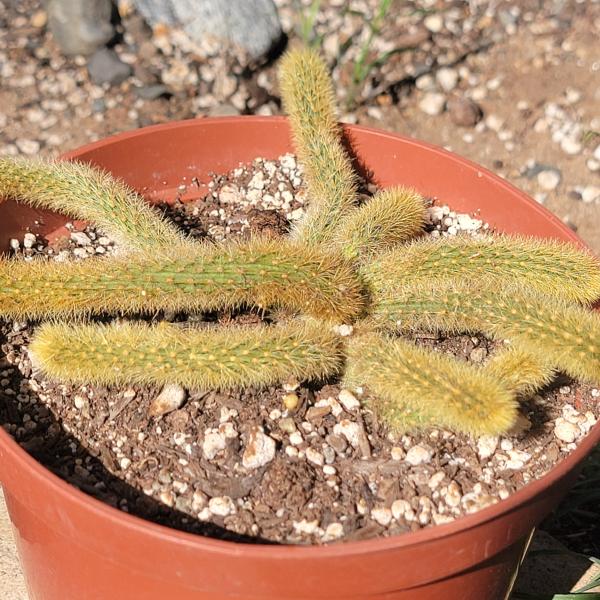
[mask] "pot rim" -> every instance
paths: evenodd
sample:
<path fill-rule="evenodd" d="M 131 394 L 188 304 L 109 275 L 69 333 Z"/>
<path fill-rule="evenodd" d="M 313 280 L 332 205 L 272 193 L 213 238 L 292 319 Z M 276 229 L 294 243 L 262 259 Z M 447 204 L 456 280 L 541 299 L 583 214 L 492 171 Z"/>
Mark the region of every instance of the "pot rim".
<path fill-rule="evenodd" d="M 450 536 L 460 531 L 468 530 L 498 518 L 524 504 L 578 465 L 600 440 L 600 420 L 588 433 L 573 452 L 540 478 L 526 485 L 506 499 L 472 514 L 461 517 L 452 522 L 398 535 L 322 546 L 273 545 L 249 544 L 215 539 L 181 531 L 143 519 L 112 507 L 81 491 L 57 476 L 28 454 L 4 429 L 0 426 L 0 454 L 5 461 L 8 456 L 22 469 L 29 469 L 38 483 L 51 487 L 51 492 L 77 503 L 82 510 L 88 510 L 116 525 L 172 543 L 176 543 L 200 551 L 204 550 L 225 555 L 234 554 L 252 555 L 264 559 L 341 558 L 360 554 L 386 551 L 395 548 L 417 545 Z M 355 125 L 342 125 L 347 132 L 359 131 L 382 137 L 401 140 L 406 144 L 426 149 L 432 156 L 443 156 L 490 179 L 499 187 L 519 196 L 532 212 L 540 214 L 553 223 L 571 241 L 587 249 L 583 241 L 558 218 L 510 183 L 477 164 L 438 146 L 408 137 L 375 128 Z M 61 159 L 72 160 L 87 152 L 125 140 L 159 131 L 198 126 L 199 119 L 190 119 L 141 128 L 113 135 L 62 154 Z M 235 123 L 242 119 L 259 123 L 284 125 L 287 121 L 286 117 L 252 116 L 204 118 L 201 123 L 214 124 Z"/>

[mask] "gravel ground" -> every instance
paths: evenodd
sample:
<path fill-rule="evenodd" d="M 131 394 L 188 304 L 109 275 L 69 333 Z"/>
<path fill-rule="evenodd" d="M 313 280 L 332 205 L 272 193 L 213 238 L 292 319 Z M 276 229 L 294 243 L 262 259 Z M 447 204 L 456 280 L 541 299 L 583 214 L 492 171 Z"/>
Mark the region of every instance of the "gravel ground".
<path fill-rule="evenodd" d="M 397 51 L 382 66 L 371 69 L 362 86 L 353 90 L 351 64 L 366 37 L 364 17 L 340 10 L 345 3 L 364 15 L 372 14 L 376 1 L 344 3 L 326 0 L 315 31 L 323 36 L 325 52 L 333 66 L 343 107 L 343 120 L 385 128 L 443 145 L 488 167 L 526 191 L 564 220 L 600 254 L 600 115 L 597 108 L 600 100 L 600 4 L 596 2 L 494 2 L 481 1 L 442 3 L 420 1 L 394 10 L 372 47 L 377 52 Z M 251 72 L 233 58 L 216 54 L 212 48 L 198 48 L 182 42 L 178 32 L 150 31 L 133 11 L 123 16 L 124 37 L 115 48 L 123 61 L 132 65 L 133 76 L 113 87 L 92 84 L 83 58 L 63 59 L 45 28 L 45 15 L 38 2 L 27 0 L 17 3 L 0 0 L 0 154 L 53 155 L 119 131 L 177 119 L 240 113 L 274 114 L 280 111 L 272 61 Z M 278 0 L 283 23 L 293 42 L 297 18 L 293 2 Z"/>

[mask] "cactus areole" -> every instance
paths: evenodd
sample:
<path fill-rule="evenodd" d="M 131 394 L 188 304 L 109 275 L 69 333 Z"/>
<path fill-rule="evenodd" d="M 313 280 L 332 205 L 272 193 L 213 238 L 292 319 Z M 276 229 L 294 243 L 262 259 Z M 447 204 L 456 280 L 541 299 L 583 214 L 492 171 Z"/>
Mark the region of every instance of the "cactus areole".
<path fill-rule="evenodd" d="M 358 156 L 394 204 L 411 216 L 389 225 L 390 211 L 352 203 L 356 182 L 346 180 L 349 164 L 329 112 L 325 123 L 311 122 L 307 131 L 301 103 L 292 123 L 297 144 L 304 133 L 318 135 L 325 148 L 300 147 L 305 162 L 318 151 L 321 156 L 308 170 L 319 194 L 318 206 L 281 247 L 260 239 L 245 245 L 204 248 L 184 238 L 149 210 L 139 220 L 141 236 L 128 240 L 137 225 L 122 219 L 118 203 L 138 202 L 132 188 L 151 199 L 171 197 L 191 165 L 200 172 L 224 171 L 259 156 L 275 157 L 293 148 L 288 124 L 284 119 L 256 117 L 197 120 L 158 126 L 116 136 L 73 152 L 65 158 L 98 167 L 128 184 L 107 197 L 102 215 L 83 205 L 68 210 L 73 185 L 62 186 L 63 194 L 28 200 L 25 190 L 44 185 L 43 165 L 12 162 L 0 166 L 0 178 L 11 169 L 11 181 L 0 183 L 0 195 L 33 205 L 0 203 L 0 245 L 38 221 L 41 233 L 52 235 L 65 221 L 42 211 L 49 208 L 86 219 L 107 220 L 128 251 L 116 257 L 113 271 L 61 264 L 47 279 L 49 293 L 44 296 L 41 264 L 19 265 L 5 258 L 0 275 L 0 314 L 45 320 L 31 346 L 41 368 L 60 380 L 114 382 L 128 378 L 139 382 L 177 380 L 188 386 L 238 386 L 268 384 L 290 374 L 311 377 L 337 376 L 372 389 L 373 407 L 396 429 L 434 424 L 472 433 L 498 433 L 510 426 L 516 413 L 518 389 L 534 389 L 546 381 L 548 370 L 558 366 L 592 382 L 598 379 L 598 317 L 583 305 L 598 287 L 597 265 L 571 230 L 508 183 L 462 158 L 411 139 L 359 127 L 344 127 Z M 600 439 L 600 425 L 596 425 L 575 451 L 543 477 L 495 505 L 448 524 L 400 536 L 319 547 L 248 545 L 203 538 L 146 522 L 97 501 L 48 472 L 0 429 L 0 475 L 32 597 L 47 600 L 90 598 L 267 599 L 352 598 L 500 600 L 505 597 L 534 527 L 553 509 L 577 476 L 577 467 Z M 153 310 L 171 308 L 200 310 L 252 304 L 254 289 L 260 306 L 277 308 L 284 317 L 260 331 L 205 331 L 187 335 L 165 326 L 94 324 L 89 318 L 104 310 L 115 314 L 140 312 L 139 298 L 145 290 Z M 506 235 L 495 250 L 474 246 L 436 248 L 434 258 L 411 240 L 423 225 L 422 197 L 441 197 L 459 211 L 479 210 L 486 221 Z M 488 368 L 465 367 L 450 357 L 432 357 L 397 334 L 420 328 L 451 331 L 476 329 L 492 336 L 515 337 L 515 351 Z M 331 332 L 339 322 L 354 323 L 356 332 L 347 341 Z M 288 71 L 286 106 L 293 113 L 295 87 Z M 324 160 L 331 161 L 335 177 L 318 180 Z M 166 369 L 153 376 L 151 354 L 161 357 Z M 227 292 L 218 299 L 207 281 L 221 282 Z M 539 355 L 532 339 L 542 342 L 549 335 L 548 353 Z M 505 293 L 494 296 L 489 290 L 508 278 Z M 568 246 L 527 239 L 529 235 L 560 240 Z M 290 55 L 283 68 L 293 70 L 302 56 Z M 394 381 L 405 382 L 407 394 L 396 397 Z M 502 275 L 487 267 L 492 262 L 502 265 Z M 469 266 L 453 261 L 474 256 Z M 162 236 L 157 242 L 151 233 L 155 226 Z M 443 373 L 443 385 L 429 389 Z M 332 100 L 327 89 L 318 101 Z M 67 168 L 56 173 L 64 178 L 72 172 Z M 52 351 L 62 343 L 60 360 Z M 524 362 L 528 373 L 514 373 Z M 538 253 L 527 266 L 528 251 Z M 558 284 L 554 275 L 565 278 L 565 287 Z M 469 295 L 466 305 L 455 299 Z M 527 286 L 528 275 L 538 286 Z M 282 282 L 290 277 L 290 292 Z"/>

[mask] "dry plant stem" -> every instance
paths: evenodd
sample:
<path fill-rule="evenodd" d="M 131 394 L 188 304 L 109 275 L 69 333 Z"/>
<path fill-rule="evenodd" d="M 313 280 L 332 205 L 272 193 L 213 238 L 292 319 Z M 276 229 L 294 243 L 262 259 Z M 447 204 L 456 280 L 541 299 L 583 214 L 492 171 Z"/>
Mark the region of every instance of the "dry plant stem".
<path fill-rule="evenodd" d="M 400 431 L 428 426 L 441 426 L 476 435 L 487 434 L 499 434 L 511 428 L 517 416 L 517 403 L 513 393 L 505 387 L 490 373 L 440 353 L 419 348 L 412 343 L 399 339 L 392 339 L 372 333 L 363 335 L 350 340 L 348 353 L 345 384 L 355 387 L 364 386 L 375 398 L 369 403 L 375 413 L 384 419 L 392 429 Z"/>
<path fill-rule="evenodd" d="M 508 389 L 522 395 L 532 393 L 550 383 L 556 371 L 541 352 L 537 353 L 529 352 L 520 347 L 508 347 L 493 355 L 483 368 L 503 383 Z"/>
<path fill-rule="evenodd" d="M 289 118 L 296 150 L 299 158 L 305 169 L 310 206 L 305 217 L 293 235 L 310 244 L 317 244 L 331 239 L 342 216 L 356 204 L 357 178 L 348 155 L 341 143 L 341 130 L 337 120 L 334 91 L 325 65 L 316 52 L 309 49 L 300 49 L 288 52 L 282 60 L 279 74 L 282 97 Z"/>
<path fill-rule="evenodd" d="M 121 257 L 90 259 L 78 262 L 65 263 L 40 261 L 0 260 L 0 315 L 17 319 L 51 316 L 73 317 L 104 313 L 153 313 L 160 310 L 193 312 L 226 309 L 242 306 L 279 307 L 305 312 L 320 318 L 346 322 L 353 319 L 363 308 L 365 302 L 361 283 L 349 265 L 338 257 L 286 241 L 257 239 L 246 243 L 231 242 L 220 245 L 198 244 L 160 253 L 147 251 Z"/>
<path fill-rule="evenodd" d="M 50 377 L 73 383 L 94 383 L 103 385 L 176 383 L 190 388 L 201 389 L 230 388 L 271 385 L 287 380 L 291 376 L 300 379 L 318 379 L 337 373 L 341 367 L 342 359 L 339 337 L 323 326 L 298 323 L 268 327 L 245 327 L 194 330 L 166 324 L 152 326 L 142 323 L 128 323 L 121 325 L 84 324 L 80 325 L 44 324 L 38 330 L 30 346 L 30 350 L 35 364 Z"/>
<path fill-rule="evenodd" d="M 381 325 L 402 331 L 427 330 L 449 332 L 479 331 L 493 338 L 507 338 L 517 346 L 534 355 L 542 351 L 549 363 L 574 377 L 600 384 L 600 316 L 586 309 L 557 300 L 547 299 L 536 293 L 517 288 L 500 290 L 495 286 L 479 287 L 463 282 L 454 282 L 450 284 L 423 282 L 409 286 L 398 286 L 374 297 L 373 318 Z"/>
<path fill-rule="evenodd" d="M 0 198 L 9 198 L 38 208 L 51 210 L 75 218 L 95 223 L 101 231 L 113 238 L 120 245 L 131 250 L 168 248 L 184 243 L 191 243 L 176 227 L 165 220 L 132 189 L 106 172 L 86 164 L 74 162 L 55 162 L 17 158 L 1 158 L 0 163 Z"/>
<path fill-rule="evenodd" d="M 429 279 L 454 279 L 467 278 L 479 282 L 483 280 L 500 284 L 520 283 L 533 288 L 544 294 L 566 300 L 587 303 L 600 297 L 600 261 L 589 253 L 570 244 L 558 241 L 531 239 L 517 236 L 497 235 L 478 240 L 470 237 L 446 238 L 438 240 L 423 238 L 403 247 L 394 249 L 377 257 L 364 270 L 375 289 L 385 288 L 390 280 L 397 284 Z"/>
<path fill-rule="evenodd" d="M 364 205 L 351 211 L 341 222 L 339 228 L 334 237 L 334 245 L 340 249 L 345 256 L 351 259 L 366 258 L 389 249 L 414 237 L 423 231 L 426 213 L 426 203 L 420 194 L 413 190 L 400 187 L 395 187 L 380 191 Z"/>

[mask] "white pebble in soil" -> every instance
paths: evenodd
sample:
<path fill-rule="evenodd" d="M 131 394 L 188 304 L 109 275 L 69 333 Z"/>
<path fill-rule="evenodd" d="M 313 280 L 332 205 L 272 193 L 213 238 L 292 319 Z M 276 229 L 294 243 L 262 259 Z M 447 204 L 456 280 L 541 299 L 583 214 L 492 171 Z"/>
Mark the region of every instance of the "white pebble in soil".
<path fill-rule="evenodd" d="M 338 398 L 343 407 L 348 411 L 351 412 L 359 408 L 361 404 L 353 393 L 346 389 L 342 389 L 338 394 Z"/>
<path fill-rule="evenodd" d="M 387 527 L 391 522 L 393 517 L 392 512 L 389 508 L 380 507 L 372 509 L 370 515 L 373 520 L 384 527 Z"/>
<path fill-rule="evenodd" d="M 219 497 L 214 497 L 210 499 L 208 506 L 210 513 L 216 516 L 224 517 L 236 512 L 235 504 L 232 499 L 228 496 L 221 496 Z"/>
<path fill-rule="evenodd" d="M 205 432 L 204 439 L 202 445 L 203 453 L 206 459 L 213 460 L 219 453 L 225 449 L 227 444 L 225 436 L 220 433 L 217 429 L 207 429 Z"/>
<path fill-rule="evenodd" d="M 421 111 L 430 116 L 436 116 L 441 114 L 444 110 L 446 99 L 443 94 L 435 92 L 426 92 L 418 105 Z"/>
<path fill-rule="evenodd" d="M 568 421 L 564 417 L 560 417 L 556 419 L 554 431 L 555 436 L 560 440 L 567 443 L 572 443 L 578 438 L 581 433 L 581 431 L 577 425 Z"/>
<path fill-rule="evenodd" d="M 249 436 L 247 445 L 242 456 L 242 464 L 247 469 L 255 469 L 265 465 L 272 461 L 275 457 L 276 443 L 270 436 L 266 435 L 261 427 L 256 426 L 252 428 Z"/>
<path fill-rule="evenodd" d="M 416 445 L 411 448 L 407 452 L 405 460 L 410 464 L 414 466 L 417 466 L 422 464 L 429 463 L 433 455 L 433 451 L 429 448 L 421 445 Z"/>
<path fill-rule="evenodd" d="M 537 176 L 537 181 L 542 189 L 550 191 L 556 189 L 559 184 L 561 180 L 561 175 L 557 170 L 551 169 L 546 169 L 539 172 Z"/>

